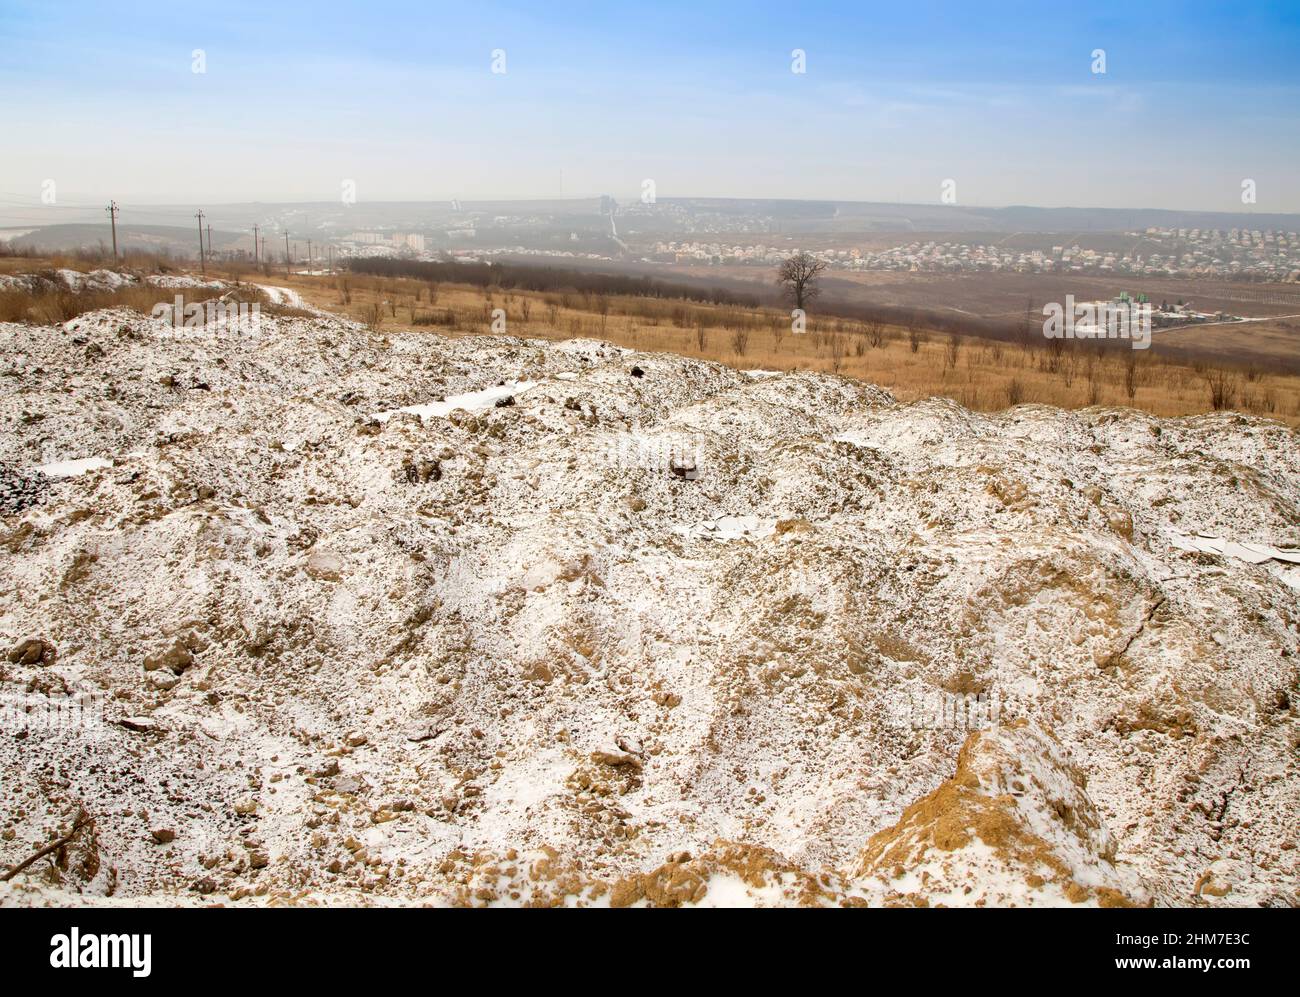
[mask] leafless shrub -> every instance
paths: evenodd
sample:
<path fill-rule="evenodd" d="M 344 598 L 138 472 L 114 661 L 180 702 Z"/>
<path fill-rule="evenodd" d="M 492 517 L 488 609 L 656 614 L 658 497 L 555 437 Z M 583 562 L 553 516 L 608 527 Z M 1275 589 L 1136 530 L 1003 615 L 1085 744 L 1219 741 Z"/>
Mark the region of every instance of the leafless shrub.
<path fill-rule="evenodd" d="M 1125 359 L 1124 378 L 1124 386 L 1126 395 L 1131 402 L 1135 400 L 1138 384 L 1138 375 L 1136 353 L 1131 349 Z"/>
<path fill-rule="evenodd" d="M 1097 378 L 1095 369 L 1090 369 L 1087 376 L 1087 401 L 1090 406 L 1095 406 L 1099 404 L 1101 400 L 1101 385 L 1099 379 Z"/>
<path fill-rule="evenodd" d="M 945 370 L 949 368 L 956 368 L 958 361 L 961 345 L 961 340 L 958 334 L 952 333 L 949 337 L 945 346 L 944 355 L 944 364 Z"/>
<path fill-rule="evenodd" d="M 1211 406 L 1216 411 L 1232 408 L 1235 404 L 1237 392 L 1237 381 L 1229 372 L 1223 369 L 1209 370 L 1205 375 L 1210 395 Z"/>
<path fill-rule="evenodd" d="M 363 306 L 360 313 L 361 321 L 372 331 L 377 331 L 381 326 L 383 321 L 384 315 L 382 304 L 377 302 Z"/>
<path fill-rule="evenodd" d="M 830 351 L 832 371 L 836 373 L 840 371 L 845 353 L 845 344 L 844 335 L 837 333 L 828 335 Z"/>
<path fill-rule="evenodd" d="M 746 355 L 748 347 L 749 337 L 749 333 L 747 329 L 743 328 L 739 328 L 732 331 L 730 337 L 730 343 L 733 353 L 742 357 Z"/>
<path fill-rule="evenodd" d="M 771 324 L 771 330 L 776 350 L 779 351 L 783 340 L 789 327 L 783 317 L 779 316 L 773 316 Z"/>

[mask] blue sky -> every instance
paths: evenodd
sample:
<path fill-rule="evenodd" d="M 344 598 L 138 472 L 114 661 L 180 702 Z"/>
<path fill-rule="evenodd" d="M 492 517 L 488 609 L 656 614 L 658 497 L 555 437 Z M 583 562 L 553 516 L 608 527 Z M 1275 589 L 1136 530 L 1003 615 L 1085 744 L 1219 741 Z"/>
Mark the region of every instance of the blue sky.
<path fill-rule="evenodd" d="M 0 120 L 6 147 L 0 162 L 0 211 L 38 198 L 43 180 L 55 179 L 62 199 L 213 203 L 236 200 L 333 200 L 347 178 L 370 200 L 633 194 L 650 177 L 660 196 L 810 197 L 934 202 L 945 179 L 955 179 L 958 203 L 1240 209 L 1241 180 L 1255 179 L 1259 211 L 1300 211 L 1300 4 L 1090 3 L 1070 10 L 1059 4 L 875 3 L 436 4 L 54 3 L 0 2 Z M 807 72 L 791 73 L 791 51 L 806 51 Z M 506 51 L 506 74 L 490 72 L 494 49 Z M 1106 50 L 1106 74 L 1090 71 L 1097 48 Z M 194 49 L 205 51 L 206 73 L 191 72 Z"/>

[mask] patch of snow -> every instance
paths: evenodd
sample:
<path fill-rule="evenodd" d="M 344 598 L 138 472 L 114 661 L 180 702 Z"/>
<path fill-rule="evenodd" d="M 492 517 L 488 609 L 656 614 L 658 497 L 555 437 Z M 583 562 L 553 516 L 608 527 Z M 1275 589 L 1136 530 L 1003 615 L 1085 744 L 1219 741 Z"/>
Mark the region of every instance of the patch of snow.
<path fill-rule="evenodd" d="M 296 308 L 304 308 L 308 307 L 299 292 L 286 287 L 266 285 L 254 285 L 266 293 L 271 303 Z"/>
<path fill-rule="evenodd" d="M 493 408 L 497 402 L 511 396 L 521 395 L 537 385 L 536 381 L 510 381 L 503 384 L 465 393 L 451 395 L 440 401 L 404 407 L 374 414 L 374 418 L 381 423 L 387 422 L 392 416 L 401 413 L 415 414 L 421 417 L 445 417 L 457 409 L 474 412 Z"/>
<path fill-rule="evenodd" d="M 773 535 L 775 531 L 776 519 L 764 519 L 750 515 L 733 516 L 729 515 L 722 515 L 690 526 L 678 527 L 678 532 L 687 537 L 711 539 L 725 541 L 747 538 L 757 539 Z"/>
<path fill-rule="evenodd" d="M 1187 536 L 1170 532 L 1169 537 L 1172 544 L 1182 550 L 1210 553 L 1242 560 L 1252 564 L 1261 564 L 1270 560 L 1275 560 L 1293 564 L 1300 564 L 1300 549 L 1280 548 L 1271 545 L 1252 542 L 1234 541 L 1205 534 Z"/>
<path fill-rule="evenodd" d="M 36 469 L 51 478 L 62 478 L 75 477 L 92 471 L 113 467 L 112 461 L 101 457 L 84 458 L 53 462 L 41 466 Z"/>

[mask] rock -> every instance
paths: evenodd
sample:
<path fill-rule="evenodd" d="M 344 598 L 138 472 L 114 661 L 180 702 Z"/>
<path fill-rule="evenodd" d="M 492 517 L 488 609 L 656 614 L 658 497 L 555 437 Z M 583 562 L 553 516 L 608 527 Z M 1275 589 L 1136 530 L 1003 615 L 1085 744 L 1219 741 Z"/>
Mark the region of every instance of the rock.
<path fill-rule="evenodd" d="M 334 785 L 335 790 L 341 793 L 355 795 L 363 791 L 366 787 L 366 783 L 359 777 L 350 775 L 340 777 L 335 780 Z"/>
<path fill-rule="evenodd" d="M 513 407 L 516 403 L 513 395 L 508 395 L 495 401 L 495 408 Z"/>
<path fill-rule="evenodd" d="M 640 512 L 646 510 L 647 504 L 644 499 L 638 496 L 630 496 L 625 499 L 625 503 L 632 512 Z"/>
<path fill-rule="evenodd" d="M 161 729 L 159 724 L 150 717 L 142 716 L 130 716 L 122 718 L 117 721 L 119 726 L 136 733 L 150 733 Z"/>
<path fill-rule="evenodd" d="M 639 770 L 643 768 L 642 760 L 629 753 L 619 751 L 597 750 L 591 754 L 591 760 L 597 763 L 613 767 L 629 767 Z"/>
<path fill-rule="evenodd" d="M 145 671 L 150 672 L 164 668 L 169 670 L 176 675 L 181 675 L 194 664 L 193 652 L 183 639 L 178 638 L 166 650 L 145 657 L 143 665 Z"/>
<path fill-rule="evenodd" d="M 45 502 L 53 482 L 41 471 L 34 471 L 28 474 L 21 474 L 0 463 L 0 515 L 12 515 Z"/>
<path fill-rule="evenodd" d="M 642 378 L 644 375 L 644 371 L 638 366 L 633 366 L 630 372 L 632 377 L 637 378 Z"/>
<path fill-rule="evenodd" d="M 13 664 L 48 666 L 53 664 L 57 658 L 57 649 L 52 643 L 41 637 L 22 640 L 8 652 L 7 660 Z"/>
<path fill-rule="evenodd" d="M 263 850 L 254 850 L 249 853 L 248 859 L 250 868 L 255 869 L 265 868 L 269 863 L 269 854 Z"/>
<path fill-rule="evenodd" d="M 159 844 L 168 844 L 175 840 L 176 836 L 175 830 L 168 828 L 160 828 L 152 829 L 151 834 L 155 842 Z"/>
<path fill-rule="evenodd" d="M 180 681 L 179 677 L 169 671 L 163 670 L 159 670 L 146 673 L 146 680 L 150 686 L 161 691 L 167 691 L 176 687 Z"/>
<path fill-rule="evenodd" d="M 306 573 L 311 577 L 319 581 L 336 582 L 341 580 L 343 569 L 342 559 L 336 555 L 323 551 L 314 551 L 307 559 L 305 566 Z"/>
<path fill-rule="evenodd" d="M 776 534 L 780 535 L 793 532 L 798 533 L 808 533 L 813 532 L 813 525 L 805 519 L 800 517 L 795 518 L 778 520 L 775 527 Z"/>
<path fill-rule="evenodd" d="M 698 476 L 698 471 L 694 460 L 677 459 L 675 458 L 669 461 L 669 470 L 672 475 L 679 478 L 687 480 L 695 480 Z"/>
<path fill-rule="evenodd" d="M 421 458 L 417 459 L 408 455 L 402 462 L 402 475 L 407 482 L 413 484 L 421 484 L 440 480 L 442 476 L 440 461 Z"/>

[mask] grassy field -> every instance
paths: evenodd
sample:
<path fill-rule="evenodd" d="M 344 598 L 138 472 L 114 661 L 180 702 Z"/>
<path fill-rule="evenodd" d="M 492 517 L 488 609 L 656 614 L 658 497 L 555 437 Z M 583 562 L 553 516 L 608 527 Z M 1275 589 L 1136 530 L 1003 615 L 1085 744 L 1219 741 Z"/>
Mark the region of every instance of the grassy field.
<path fill-rule="evenodd" d="M 638 297 L 523 292 L 350 275 L 315 277 L 279 275 L 272 282 L 294 288 L 311 304 L 369 323 L 377 329 L 427 330 L 454 336 L 492 333 L 494 309 L 504 311 L 506 334 L 550 339 L 597 338 L 639 350 L 672 352 L 754 369 L 829 371 L 883 385 L 904 401 L 935 395 L 950 397 L 973 409 L 989 411 L 1031 401 L 1075 409 L 1095 405 L 1126 405 L 1169 417 L 1225 408 L 1266 416 L 1300 427 L 1300 377 L 1224 362 L 1213 364 L 1077 341 L 1057 341 L 1063 348 L 1053 352 L 1041 338 L 1015 344 L 972 336 L 952 336 L 921 328 L 811 316 L 807 333 L 794 335 L 786 312 Z"/>

